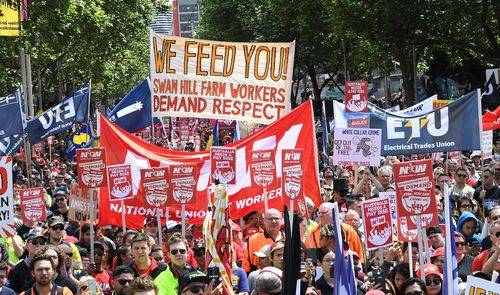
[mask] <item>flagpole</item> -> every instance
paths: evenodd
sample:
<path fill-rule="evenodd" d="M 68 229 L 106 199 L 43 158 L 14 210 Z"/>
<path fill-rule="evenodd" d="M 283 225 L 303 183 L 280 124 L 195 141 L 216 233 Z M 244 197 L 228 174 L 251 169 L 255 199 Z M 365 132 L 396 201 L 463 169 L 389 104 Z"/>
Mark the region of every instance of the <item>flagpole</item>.
<path fill-rule="evenodd" d="M 264 201 L 265 205 L 265 212 L 267 212 L 269 208 L 268 199 L 267 189 L 265 185 L 263 187 L 264 200 L 265 202 Z"/>
<path fill-rule="evenodd" d="M 450 271 L 446 271 L 444 275 L 447 275 L 443 279 L 447 281 L 449 285 L 448 286 L 452 284 L 453 280 L 452 261 L 452 256 L 451 235 L 455 233 L 450 232 L 451 226 L 451 221 L 450 219 L 451 211 L 449 195 L 449 187 L 445 182 L 444 186 L 444 190 L 445 222 L 446 226 L 445 237 L 445 263 L 444 267 Z"/>
<path fill-rule="evenodd" d="M 122 198 L 121 203 L 121 209 L 122 225 L 122 229 L 125 234 L 126 231 L 126 227 L 125 212 L 125 208 L 124 201 Z"/>
<path fill-rule="evenodd" d="M 422 230 L 422 234 L 424 250 L 425 254 L 425 263 L 431 263 L 430 258 L 430 252 L 428 244 L 428 239 L 427 234 L 425 230 Z"/>
<path fill-rule="evenodd" d="M 160 246 L 164 245 L 163 244 L 162 237 L 162 231 L 161 229 L 162 227 L 161 223 L 160 208 L 158 208 L 156 209 L 157 215 L 157 221 L 158 227 L 157 225 L 158 233 L 158 241 Z"/>
<path fill-rule="evenodd" d="M 181 218 L 182 233 L 182 237 L 185 238 L 186 230 L 186 222 L 185 209 L 185 205 L 186 204 L 182 203 L 181 208 L 181 212 L 182 220 Z"/>
<path fill-rule="evenodd" d="M 414 269 L 413 264 L 412 251 L 413 253 L 412 246 L 412 242 L 410 241 L 409 240 L 408 245 L 407 251 L 408 255 L 409 269 L 410 273 L 410 277 L 413 277 Z"/>
<path fill-rule="evenodd" d="M 95 264 L 94 257 L 94 188 L 90 188 L 89 191 L 90 206 L 89 207 L 90 215 L 89 220 L 90 218 L 90 260 L 91 264 Z"/>
<path fill-rule="evenodd" d="M 419 265 L 420 273 L 420 277 L 422 281 L 425 281 L 425 277 L 424 264 L 425 264 L 423 252 L 422 241 L 422 230 L 420 214 L 416 216 L 417 226 L 418 248 L 419 254 L 419 259 L 420 267 Z"/>

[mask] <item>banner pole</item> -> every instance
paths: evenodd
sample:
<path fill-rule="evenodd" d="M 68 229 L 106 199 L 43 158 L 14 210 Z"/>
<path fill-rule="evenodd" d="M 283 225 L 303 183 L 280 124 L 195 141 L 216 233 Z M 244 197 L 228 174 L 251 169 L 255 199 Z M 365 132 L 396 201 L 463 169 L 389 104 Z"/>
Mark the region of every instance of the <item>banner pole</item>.
<path fill-rule="evenodd" d="M 122 229 L 125 234 L 126 231 L 126 226 L 125 213 L 125 209 L 124 200 L 121 200 L 121 209 L 122 225 Z"/>
<path fill-rule="evenodd" d="M 181 207 L 181 212 L 182 220 L 181 218 L 182 232 L 182 237 L 185 238 L 186 229 L 185 222 L 186 224 L 185 209 L 185 204 L 182 204 Z"/>
<path fill-rule="evenodd" d="M 269 207 L 268 200 L 267 187 L 265 186 L 263 186 L 263 190 L 265 205 L 265 211 L 264 213 L 268 211 Z"/>
<path fill-rule="evenodd" d="M 93 218 L 94 212 L 94 201 L 93 197 L 94 193 L 94 188 L 90 188 L 89 191 L 90 197 L 89 195 L 90 203 L 90 219 L 90 260 L 91 264 L 95 264 L 94 257 L 94 216 Z"/>
<path fill-rule="evenodd" d="M 293 225 L 294 219 L 293 221 L 294 213 L 294 200 L 292 199 L 290 203 L 290 209 L 289 213 L 290 219 L 290 223 L 293 229 Z M 290 235 L 292 236 L 293 232 L 294 231 L 290 231 Z"/>
<path fill-rule="evenodd" d="M 425 263 L 424 259 L 422 243 L 422 228 L 421 224 L 420 215 L 418 215 L 416 216 L 417 224 L 417 230 L 418 244 L 419 258 L 420 268 L 419 266 L 420 272 L 420 279 L 423 281 L 425 281 L 425 274 L 424 267 L 423 267 Z"/>
<path fill-rule="evenodd" d="M 161 221 L 160 210 L 161 209 L 157 208 L 157 221 L 158 227 L 157 225 L 158 233 L 158 241 L 160 246 L 164 245 L 163 244 L 162 238 L 162 234 L 161 227 L 162 229 Z"/>
<path fill-rule="evenodd" d="M 413 264 L 412 251 L 413 253 L 412 247 L 412 243 L 410 240 L 408 243 L 408 247 L 407 251 L 408 255 L 409 268 L 410 272 L 410 277 L 413 277 L 413 271 L 414 273 Z"/>
<path fill-rule="evenodd" d="M 430 250 L 428 244 L 428 239 L 427 234 L 425 230 L 422 230 L 423 243 L 425 254 L 425 263 L 431 264 L 430 257 Z"/>

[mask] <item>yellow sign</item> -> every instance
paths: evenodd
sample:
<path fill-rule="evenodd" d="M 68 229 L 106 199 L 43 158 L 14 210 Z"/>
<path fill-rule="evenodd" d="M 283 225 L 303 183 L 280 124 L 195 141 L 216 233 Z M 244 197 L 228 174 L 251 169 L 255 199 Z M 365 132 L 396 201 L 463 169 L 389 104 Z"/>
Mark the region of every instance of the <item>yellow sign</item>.
<path fill-rule="evenodd" d="M 19 6 L 18 7 L 17 1 L 12 1 L 0 0 L 0 36 L 19 36 L 20 28 L 20 23 L 18 10 Z"/>
<path fill-rule="evenodd" d="M 433 110 L 439 108 L 448 104 L 454 101 L 452 100 L 433 100 L 432 102 Z"/>

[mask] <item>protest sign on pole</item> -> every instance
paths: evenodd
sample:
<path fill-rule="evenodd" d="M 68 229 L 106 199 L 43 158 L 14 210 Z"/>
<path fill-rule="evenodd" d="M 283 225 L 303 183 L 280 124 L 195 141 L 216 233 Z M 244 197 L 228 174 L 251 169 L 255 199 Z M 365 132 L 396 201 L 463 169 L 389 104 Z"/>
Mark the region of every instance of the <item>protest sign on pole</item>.
<path fill-rule="evenodd" d="M 420 215 L 421 225 L 424 228 L 438 225 L 437 206 L 434 187 L 432 163 L 430 159 L 407 162 L 397 163 L 393 165 L 394 177 L 396 185 L 397 203 L 398 217 L 408 217 L 416 226 L 418 221 L 414 220 L 416 215 Z"/>
<path fill-rule="evenodd" d="M 113 165 L 107 166 L 108 191 L 109 193 L 110 201 L 119 201 L 132 198 L 134 197 L 132 189 L 132 183 L 131 168 L 130 164 L 121 164 L 119 165 Z"/>
<path fill-rule="evenodd" d="M 293 212 L 297 209 L 302 215 L 307 211 L 305 203 L 304 192 L 304 178 L 303 167 L 304 151 L 301 149 L 282 149 L 281 162 L 282 167 L 281 172 L 281 185 L 283 200 L 284 203 L 289 206 L 290 222 L 293 222 Z"/>
<path fill-rule="evenodd" d="M 70 187 L 68 219 L 80 222 L 85 222 L 89 220 L 95 220 L 97 213 L 97 205 L 98 195 L 97 191 L 93 190 L 93 200 L 92 205 L 94 206 L 93 210 L 90 209 L 91 204 L 90 199 L 90 189 L 81 186 L 77 184 L 75 184 Z M 90 216 L 91 212 L 92 211 L 93 217 Z"/>
<path fill-rule="evenodd" d="M 364 201 L 362 204 L 363 223 L 365 232 L 367 250 L 374 250 L 392 244 L 392 225 L 391 218 L 390 201 L 388 197 L 383 198 L 378 198 Z"/>
<path fill-rule="evenodd" d="M 345 94 L 345 100 L 346 112 L 353 113 L 359 113 L 368 111 L 368 83 L 365 81 L 346 81 Z"/>
<path fill-rule="evenodd" d="M 21 189 L 20 192 L 20 200 L 21 204 L 22 216 L 23 223 L 31 223 L 46 220 L 46 206 L 44 198 L 44 192 L 42 187 L 35 187 L 37 188 Z"/>
<path fill-rule="evenodd" d="M 0 157 L 0 238 L 8 237 L 12 236 L 16 233 L 16 229 L 14 225 L 14 210 L 13 187 L 14 185 L 12 177 L 12 157 Z"/>
<path fill-rule="evenodd" d="M 363 129 L 355 128 L 351 129 L 345 128 L 336 128 L 334 133 L 335 137 L 333 144 L 334 148 L 333 153 L 334 165 L 357 166 L 380 166 L 380 161 L 381 142 L 382 132 L 380 129 Z"/>
<path fill-rule="evenodd" d="M 181 205 L 181 213 L 182 217 L 181 221 L 182 225 L 182 234 L 185 238 L 185 226 L 186 222 L 185 209 L 186 204 L 196 203 L 196 185 L 198 178 L 198 172 L 196 168 L 196 164 L 179 164 L 177 165 L 170 165 L 169 168 L 171 183 L 170 187 L 172 199 L 172 204 L 176 203 Z"/>
<path fill-rule="evenodd" d="M 263 188 L 263 194 L 265 198 L 265 213 L 269 209 L 268 202 L 267 188 L 277 186 L 277 180 L 275 158 L 275 152 L 271 149 L 267 150 L 263 150 L 249 151 L 248 154 L 252 185 L 259 186 Z"/>
<path fill-rule="evenodd" d="M 141 169 L 141 185 L 143 190 L 144 198 L 144 206 L 147 208 L 161 208 L 167 205 L 169 185 L 168 178 L 168 167 L 160 167 L 156 168 Z"/>
<path fill-rule="evenodd" d="M 211 147 L 210 151 L 211 163 L 211 182 L 215 184 L 217 180 L 219 183 L 230 184 L 236 184 L 236 148 L 220 147 Z"/>
<path fill-rule="evenodd" d="M 482 159 L 489 159 L 493 157 L 493 130 L 488 130 L 490 131 L 483 131 L 482 134 L 482 149 L 481 147 L 482 155 Z"/>
<path fill-rule="evenodd" d="M 467 278 L 467 282 L 465 291 L 466 292 L 462 294 L 473 295 L 498 295 L 499 293 L 499 287 L 498 283 L 497 283 L 479 278 L 472 275 L 468 275 Z"/>
<path fill-rule="evenodd" d="M 78 182 L 82 187 L 93 188 L 104 186 L 107 184 L 106 177 L 106 156 L 104 148 L 91 148 L 87 149 L 77 149 L 77 170 L 79 178 Z"/>
<path fill-rule="evenodd" d="M 90 212 L 90 235 L 91 233 L 90 257 L 91 263 L 94 263 L 94 220 L 95 222 L 94 213 L 94 199 L 93 197 L 94 189 L 99 187 L 106 186 L 107 182 L 106 180 L 107 176 L 106 169 L 106 157 L 105 148 L 90 148 L 88 149 L 77 149 L 76 153 L 77 165 L 77 170 L 79 177 L 79 184 L 83 187 L 89 188 Z"/>
<path fill-rule="evenodd" d="M 290 103 L 295 43 L 236 43 L 191 39 L 157 34 L 151 30 L 150 37 L 150 60 L 152 113 L 154 117 L 176 116 L 234 120 L 265 124 L 269 124 L 286 115 L 291 109 Z"/>

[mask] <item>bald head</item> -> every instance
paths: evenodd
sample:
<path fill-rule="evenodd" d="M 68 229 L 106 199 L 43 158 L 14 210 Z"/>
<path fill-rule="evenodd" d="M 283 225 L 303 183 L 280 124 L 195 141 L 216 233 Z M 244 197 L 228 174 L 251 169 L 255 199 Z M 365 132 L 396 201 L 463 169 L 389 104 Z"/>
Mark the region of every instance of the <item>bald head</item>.
<path fill-rule="evenodd" d="M 276 235 L 280 232 L 282 223 L 282 213 L 276 209 L 272 208 L 266 212 L 264 218 L 265 216 L 264 224 L 266 232 L 267 232 L 271 235 Z"/>
<path fill-rule="evenodd" d="M 321 204 L 318 209 L 318 220 L 319 224 L 324 225 L 333 223 L 332 210 L 335 204 L 328 202 Z"/>

